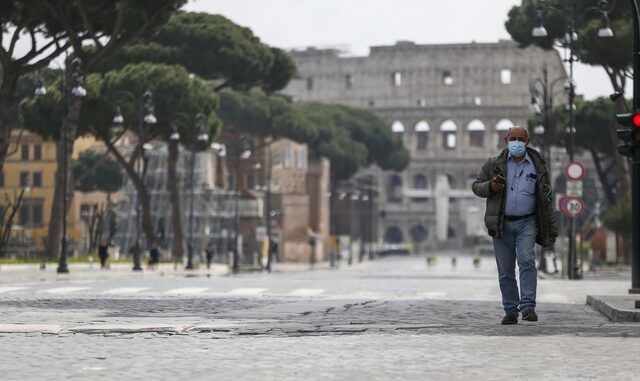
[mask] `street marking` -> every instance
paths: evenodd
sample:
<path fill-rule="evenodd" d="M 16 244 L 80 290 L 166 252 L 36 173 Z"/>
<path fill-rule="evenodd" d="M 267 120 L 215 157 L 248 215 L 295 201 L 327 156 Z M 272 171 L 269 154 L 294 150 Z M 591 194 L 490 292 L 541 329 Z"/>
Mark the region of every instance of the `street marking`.
<path fill-rule="evenodd" d="M 321 289 L 297 289 L 289 293 L 290 296 L 316 296 L 321 294 L 325 292 L 325 290 Z"/>
<path fill-rule="evenodd" d="M 141 292 L 149 289 L 147 288 L 125 287 L 121 288 L 117 288 L 106 290 L 101 292 L 101 294 L 110 295 L 132 294 Z"/>
<path fill-rule="evenodd" d="M 11 293 L 17 291 L 28 289 L 28 287 L 0 287 L 0 293 Z"/>
<path fill-rule="evenodd" d="M 420 297 L 435 299 L 441 299 L 446 298 L 446 293 L 442 292 L 424 292 L 419 294 Z"/>
<path fill-rule="evenodd" d="M 176 288 L 165 292 L 165 294 L 170 295 L 177 295 L 196 294 L 200 294 L 210 289 L 208 288 Z"/>
<path fill-rule="evenodd" d="M 62 325 L 50 324 L 16 324 L 11 323 L 7 324 L 0 324 L 0 333 L 55 333 L 53 334 L 59 333 L 62 329 Z"/>
<path fill-rule="evenodd" d="M 42 293 L 58 294 L 62 294 L 76 292 L 81 291 L 88 290 L 91 288 L 85 287 L 61 287 L 57 288 L 48 289 L 40 291 Z"/>
<path fill-rule="evenodd" d="M 268 289 L 262 288 L 241 288 L 237 289 L 234 289 L 227 294 L 232 295 L 259 295 L 265 292 Z"/>

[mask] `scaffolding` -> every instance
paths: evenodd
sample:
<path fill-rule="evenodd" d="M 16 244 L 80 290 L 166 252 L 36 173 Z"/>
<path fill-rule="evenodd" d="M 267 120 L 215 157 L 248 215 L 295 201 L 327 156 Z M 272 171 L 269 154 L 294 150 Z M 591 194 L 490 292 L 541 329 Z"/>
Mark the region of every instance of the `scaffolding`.
<path fill-rule="evenodd" d="M 179 188 L 181 219 L 185 245 L 188 240 L 189 197 L 193 194 L 194 200 L 194 215 L 193 236 L 194 258 L 196 262 L 202 259 L 202 255 L 207 246 L 214 250 L 214 262 L 228 263 L 228 254 L 232 247 L 232 240 L 235 235 L 234 226 L 234 201 L 238 194 L 215 186 L 215 165 L 216 161 L 215 152 L 209 150 L 196 153 L 194 171 L 194 188 L 192 193 L 188 187 L 189 163 L 190 151 L 180 146 L 176 169 Z M 146 151 L 147 167 L 144 181 L 150 198 L 150 211 L 152 224 L 159 247 L 164 251 L 171 252 L 174 237 L 172 224 L 170 196 L 167 186 L 168 182 L 168 148 L 165 142 L 154 142 L 151 149 Z M 126 176 L 122 191 L 124 197 L 118 204 L 116 211 L 118 226 L 114 240 L 123 255 L 131 255 L 131 248 L 135 245 L 136 233 L 136 213 L 137 191 L 132 181 Z M 125 145 L 120 148 L 129 154 L 133 153 L 134 145 Z M 150 248 L 145 236 L 141 233 L 144 251 Z"/>

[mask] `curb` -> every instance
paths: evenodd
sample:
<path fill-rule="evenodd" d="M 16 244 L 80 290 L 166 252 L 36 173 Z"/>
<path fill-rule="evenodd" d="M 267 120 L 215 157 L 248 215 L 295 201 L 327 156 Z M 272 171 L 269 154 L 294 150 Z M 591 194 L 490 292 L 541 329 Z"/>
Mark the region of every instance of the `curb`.
<path fill-rule="evenodd" d="M 613 322 L 640 322 L 640 308 L 635 308 L 636 304 L 640 301 L 640 295 L 618 296 L 597 296 L 587 295 L 587 304 L 603 314 Z"/>

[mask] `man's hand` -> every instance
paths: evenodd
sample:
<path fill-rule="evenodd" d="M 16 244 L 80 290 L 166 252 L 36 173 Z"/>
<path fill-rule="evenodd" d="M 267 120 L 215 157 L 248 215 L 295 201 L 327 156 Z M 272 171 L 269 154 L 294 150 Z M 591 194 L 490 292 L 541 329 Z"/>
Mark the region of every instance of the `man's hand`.
<path fill-rule="evenodd" d="M 504 190 L 505 184 L 496 177 L 494 176 L 490 181 L 490 188 L 492 192 L 497 193 L 501 192 Z"/>
<path fill-rule="evenodd" d="M 555 236 L 550 236 L 549 239 L 550 244 L 553 245 L 555 244 L 556 240 L 557 237 Z"/>

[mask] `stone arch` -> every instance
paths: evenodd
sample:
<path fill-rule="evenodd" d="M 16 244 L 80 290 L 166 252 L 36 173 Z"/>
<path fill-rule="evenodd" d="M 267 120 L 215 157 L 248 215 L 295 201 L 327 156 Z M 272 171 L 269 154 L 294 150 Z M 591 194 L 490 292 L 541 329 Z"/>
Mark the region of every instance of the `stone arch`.
<path fill-rule="evenodd" d="M 446 120 L 440 124 L 440 130 L 442 134 L 442 148 L 448 150 L 452 150 L 456 148 L 457 144 L 457 133 L 458 127 L 454 121 L 450 120 Z"/>
<path fill-rule="evenodd" d="M 384 241 L 387 243 L 401 243 L 404 241 L 403 234 L 401 230 L 401 229 L 396 226 L 390 226 L 392 227 L 388 227 L 385 231 L 384 237 Z"/>
<path fill-rule="evenodd" d="M 387 193 L 387 198 L 388 202 L 400 202 L 402 199 L 402 179 L 398 174 L 394 174 L 389 176 L 388 180 Z"/>
<path fill-rule="evenodd" d="M 416 189 L 426 189 L 427 187 L 427 177 L 422 174 L 415 174 L 413 178 L 413 188 Z"/>
<path fill-rule="evenodd" d="M 479 119 L 474 119 L 468 123 L 467 128 L 469 135 L 469 145 L 473 147 L 480 147 L 480 148 L 484 146 L 484 140 L 486 128 L 485 124 Z"/>
<path fill-rule="evenodd" d="M 496 125 L 497 139 L 497 147 L 499 148 L 503 147 L 503 144 L 504 138 L 507 134 L 509 129 L 514 126 L 514 124 L 511 120 L 504 118 L 499 121 Z"/>
<path fill-rule="evenodd" d="M 403 133 L 405 132 L 405 128 L 402 122 L 396 120 L 392 123 L 391 128 L 392 132 L 399 133 Z"/>
<path fill-rule="evenodd" d="M 416 134 L 416 150 L 423 151 L 427 149 L 428 145 L 430 128 L 429 124 L 426 121 L 422 120 L 415 125 L 414 130 Z"/>

